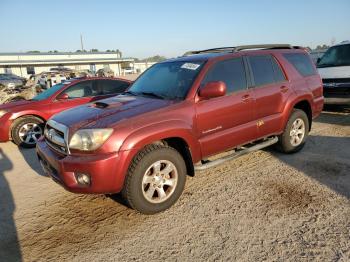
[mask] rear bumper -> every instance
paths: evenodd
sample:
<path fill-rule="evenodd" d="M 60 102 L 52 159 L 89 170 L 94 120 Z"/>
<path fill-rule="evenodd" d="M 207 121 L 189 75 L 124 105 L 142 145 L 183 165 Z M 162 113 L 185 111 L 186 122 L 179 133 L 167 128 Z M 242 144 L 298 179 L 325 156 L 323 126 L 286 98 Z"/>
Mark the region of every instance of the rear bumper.
<path fill-rule="evenodd" d="M 127 170 L 125 157 L 132 152 L 128 151 L 124 151 L 120 153 L 99 154 L 82 156 L 64 155 L 59 154 L 48 146 L 44 140 L 40 140 L 37 144 L 37 157 L 44 163 L 46 171 L 51 178 L 70 192 L 79 193 L 98 193 L 103 194 L 120 192 L 123 186 L 125 175 Z M 88 174 L 91 178 L 91 184 L 87 186 L 83 186 L 78 183 L 76 177 L 78 173 Z"/>

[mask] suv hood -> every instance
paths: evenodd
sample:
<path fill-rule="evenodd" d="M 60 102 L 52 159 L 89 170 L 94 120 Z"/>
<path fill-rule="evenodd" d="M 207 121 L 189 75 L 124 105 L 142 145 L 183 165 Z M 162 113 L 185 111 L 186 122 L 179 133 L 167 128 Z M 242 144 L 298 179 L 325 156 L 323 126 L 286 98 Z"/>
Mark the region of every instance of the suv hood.
<path fill-rule="evenodd" d="M 163 100 L 137 96 L 120 95 L 110 98 L 109 98 L 92 103 L 76 107 L 62 112 L 54 116 L 52 119 L 69 127 L 73 131 L 82 128 L 102 128 L 113 127 L 120 122 L 136 116 L 160 109 L 175 103 L 175 101 Z"/>
<path fill-rule="evenodd" d="M 350 66 L 337 66 L 333 67 L 325 67 L 317 68 L 318 71 L 322 79 L 335 78 L 350 78 Z"/>

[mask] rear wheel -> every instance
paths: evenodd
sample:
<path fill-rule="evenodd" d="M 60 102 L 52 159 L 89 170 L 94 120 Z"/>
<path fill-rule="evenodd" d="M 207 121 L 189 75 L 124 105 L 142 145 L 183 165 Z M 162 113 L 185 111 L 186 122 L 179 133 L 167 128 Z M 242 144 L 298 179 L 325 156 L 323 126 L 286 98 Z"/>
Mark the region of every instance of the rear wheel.
<path fill-rule="evenodd" d="M 11 131 L 12 138 L 15 144 L 27 148 L 32 148 L 36 146 L 37 141 L 43 134 L 44 125 L 44 121 L 36 117 L 30 116 L 26 117 L 23 117 L 15 120 Z"/>
<path fill-rule="evenodd" d="M 294 109 L 287 123 L 285 130 L 283 134 L 279 136 L 279 141 L 276 147 L 281 151 L 285 153 L 292 153 L 300 151 L 304 146 L 308 135 L 309 129 L 309 121 L 307 116 L 304 111 L 298 109 Z"/>
<path fill-rule="evenodd" d="M 122 194 L 129 205 L 136 210 L 145 214 L 152 214 L 166 210 L 176 202 L 180 196 L 184 188 L 186 179 L 186 168 L 184 160 L 178 151 L 170 147 L 162 145 L 149 145 L 139 152 L 130 165 Z"/>

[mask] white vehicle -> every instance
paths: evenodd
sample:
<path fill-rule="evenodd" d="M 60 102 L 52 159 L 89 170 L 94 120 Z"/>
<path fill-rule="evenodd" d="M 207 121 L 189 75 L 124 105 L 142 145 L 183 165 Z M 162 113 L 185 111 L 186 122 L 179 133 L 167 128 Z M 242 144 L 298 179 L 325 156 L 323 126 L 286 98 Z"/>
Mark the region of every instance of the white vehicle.
<path fill-rule="evenodd" d="M 346 104 L 350 105 L 350 41 L 345 41 L 341 43 L 333 46 L 329 48 L 323 56 L 317 60 L 317 65 L 318 71 L 321 77 L 323 82 L 323 86 L 325 101 L 326 104 Z"/>
<path fill-rule="evenodd" d="M 65 75 L 57 72 L 45 72 L 44 74 L 43 72 L 39 80 L 39 83 L 42 88 L 48 88 L 52 87 L 52 86 L 62 82 L 62 81 L 66 80 L 66 79 Z"/>
<path fill-rule="evenodd" d="M 123 67 L 124 74 L 133 74 L 134 72 L 134 68 L 132 67 L 125 67 L 124 69 Z"/>

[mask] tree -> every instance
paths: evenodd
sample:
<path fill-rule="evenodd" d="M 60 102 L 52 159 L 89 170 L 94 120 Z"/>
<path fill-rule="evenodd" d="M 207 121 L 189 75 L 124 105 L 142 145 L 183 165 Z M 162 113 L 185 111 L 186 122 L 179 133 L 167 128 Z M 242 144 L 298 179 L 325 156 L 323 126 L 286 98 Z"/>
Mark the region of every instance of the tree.
<path fill-rule="evenodd" d="M 140 60 L 142 62 L 160 62 L 166 60 L 166 57 L 158 55 L 157 55 L 150 57 Z"/>
<path fill-rule="evenodd" d="M 40 51 L 36 50 L 32 50 L 34 51 L 29 51 L 26 53 L 40 53 Z"/>
<path fill-rule="evenodd" d="M 99 50 L 97 49 L 91 49 L 90 52 L 99 52 Z"/>

